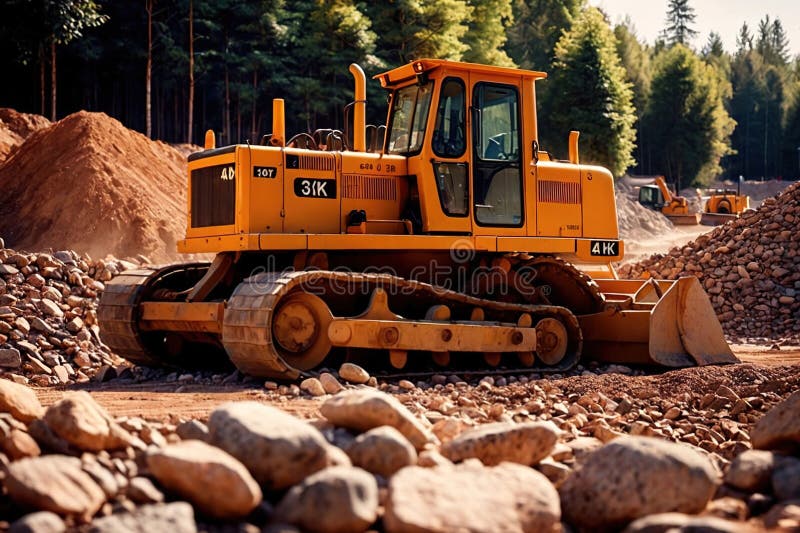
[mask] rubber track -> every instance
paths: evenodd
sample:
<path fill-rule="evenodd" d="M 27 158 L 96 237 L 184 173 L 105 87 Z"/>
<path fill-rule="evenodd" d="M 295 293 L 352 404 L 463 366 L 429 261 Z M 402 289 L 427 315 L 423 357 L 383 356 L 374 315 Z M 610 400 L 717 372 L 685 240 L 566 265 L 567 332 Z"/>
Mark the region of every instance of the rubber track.
<path fill-rule="evenodd" d="M 252 375 L 282 379 L 296 379 L 302 373 L 287 364 L 277 352 L 272 339 L 272 316 L 282 297 L 306 283 L 325 281 L 348 287 L 363 284 L 374 286 L 391 287 L 388 292 L 393 290 L 414 291 L 433 298 L 442 304 L 455 303 L 498 311 L 507 311 L 533 314 L 535 324 L 537 318 L 558 317 L 574 332 L 575 351 L 566 355 L 559 365 L 544 367 L 530 367 L 525 370 L 538 371 L 562 372 L 575 366 L 579 360 L 582 346 L 582 338 L 577 318 L 569 309 L 557 306 L 508 303 L 483 299 L 435 287 L 429 284 L 384 274 L 349 273 L 326 271 L 302 271 L 286 273 L 264 273 L 245 279 L 236 289 L 228 301 L 223 322 L 223 344 L 232 362 L 243 372 Z"/>

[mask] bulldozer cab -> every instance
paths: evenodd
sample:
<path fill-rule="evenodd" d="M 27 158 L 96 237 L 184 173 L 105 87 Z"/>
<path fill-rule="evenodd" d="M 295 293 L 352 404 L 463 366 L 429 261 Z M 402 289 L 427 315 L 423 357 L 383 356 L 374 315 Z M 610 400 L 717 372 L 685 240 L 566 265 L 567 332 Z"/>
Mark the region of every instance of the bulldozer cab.
<path fill-rule="evenodd" d="M 638 199 L 640 204 L 651 209 L 659 210 L 666 204 L 660 189 L 657 185 L 642 185 L 639 190 L 639 197 Z"/>
<path fill-rule="evenodd" d="M 528 237 L 618 239 L 612 177 L 606 169 L 578 164 L 577 139 L 569 161 L 552 161 L 547 153 L 539 150 L 536 111 L 535 82 L 546 77 L 545 73 L 428 59 L 416 61 L 375 77 L 391 93 L 384 154 L 406 156 L 411 190 L 409 209 L 417 221 L 415 233 L 456 234 L 504 238 Z"/>

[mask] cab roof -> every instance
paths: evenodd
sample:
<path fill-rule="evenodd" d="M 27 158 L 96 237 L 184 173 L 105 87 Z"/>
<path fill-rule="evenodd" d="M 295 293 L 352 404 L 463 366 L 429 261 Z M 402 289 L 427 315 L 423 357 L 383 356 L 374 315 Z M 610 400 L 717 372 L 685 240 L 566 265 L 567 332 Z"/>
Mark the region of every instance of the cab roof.
<path fill-rule="evenodd" d="M 473 63 L 461 62 L 437 59 L 418 59 L 407 64 L 374 76 L 373 79 L 378 79 L 382 87 L 389 89 L 405 83 L 418 75 L 441 68 L 449 68 L 455 70 L 461 70 L 479 73 L 487 75 L 495 75 L 521 77 L 535 80 L 547 78 L 546 72 L 525 70 L 516 68 L 502 67 Z"/>

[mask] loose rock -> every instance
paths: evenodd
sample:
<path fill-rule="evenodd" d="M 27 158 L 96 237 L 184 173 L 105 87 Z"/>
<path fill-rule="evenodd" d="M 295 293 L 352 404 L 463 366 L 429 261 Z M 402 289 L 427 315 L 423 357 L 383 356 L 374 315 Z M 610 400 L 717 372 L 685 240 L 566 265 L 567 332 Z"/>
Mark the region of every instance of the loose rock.
<path fill-rule="evenodd" d="M 57 402 L 48 408 L 44 416 L 44 420 L 54 433 L 74 446 L 86 451 L 96 451 L 123 448 L 127 446 L 134 446 L 141 449 L 145 447 L 143 443 L 118 425 L 98 403 L 85 391 L 66 393 L 63 399 Z"/>
<path fill-rule="evenodd" d="M 161 448 L 148 454 L 147 463 L 151 472 L 161 485 L 185 498 L 194 504 L 200 512 L 209 516 L 222 519 L 241 518 L 250 513 L 261 502 L 262 494 L 260 488 L 242 463 L 223 451 L 200 441 L 186 441 Z"/>
<path fill-rule="evenodd" d="M 550 454 L 558 438 L 558 428 L 550 422 L 528 422 L 520 424 L 503 423 L 486 424 L 465 432 L 443 446 L 442 454 L 455 463 L 468 458 L 477 458 L 487 465 L 496 465 L 508 461 L 530 466 L 535 464 Z"/>
<path fill-rule="evenodd" d="M 796 391 L 787 398 L 775 406 L 759 419 L 753 428 L 750 435 L 753 447 L 759 449 L 780 449 L 795 450 L 800 449 L 800 391 Z"/>
<path fill-rule="evenodd" d="M 357 384 L 365 384 L 369 381 L 370 377 L 369 373 L 361 367 L 352 363 L 343 363 L 338 371 L 341 378 L 349 382 Z"/>
<path fill-rule="evenodd" d="M 15 522 L 9 528 L 8 533 L 61 533 L 66 531 L 66 525 L 62 519 L 56 514 L 48 511 L 41 511 L 26 515 Z"/>
<path fill-rule="evenodd" d="M 325 533 L 341 533 L 366 531 L 377 518 L 378 506 L 378 486 L 373 476 L 358 468 L 340 466 L 325 469 L 310 476 L 291 489 L 276 507 L 273 520 L 293 524 L 307 531 Z"/>
<path fill-rule="evenodd" d="M 368 389 L 342 392 L 329 399 L 320 407 L 320 411 L 324 417 L 334 425 L 362 431 L 385 425 L 392 426 L 402 433 L 414 446 L 417 450 L 421 450 L 428 442 L 434 442 L 435 438 L 397 399 L 384 393 Z"/>
<path fill-rule="evenodd" d="M 380 426 L 360 435 L 347 447 L 346 452 L 354 465 L 370 472 L 387 478 L 403 467 L 416 464 L 417 460 L 417 452 L 411 443 L 398 431 L 394 428 L 389 426 Z"/>
<path fill-rule="evenodd" d="M 719 474 L 707 458 L 687 445 L 673 443 L 653 438 L 627 436 L 618 438 L 589 455 L 581 469 L 567 479 L 559 489 L 565 517 L 568 522 L 579 527 L 594 528 L 620 527 L 631 521 L 646 515 L 673 511 L 685 513 L 696 513 L 702 510 L 713 495 L 719 480 Z"/>
<path fill-rule="evenodd" d="M 35 509 L 49 511 L 65 516 L 71 515 L 87 522 L 100 508 L 105 501 L 105 494 L 89 475 L 82 470 L 80 459 L 69 457 L 52 455 L 16 461 L 10 465 L 5 483 L 9 496 L 18 504 Z"/>
<path fill-rule="evenodd" d="M 544 475 L 530 468 L 509 462 L 495 467 L 465 464 L 448 467 L 407 467 L 391 477 L 384 521 L 386 532 L 441 532 L 462 531 L 487 532 L 530 532 L 551 531 L 559 524 L 561 513 L 557 491 Z"/>
<path fill-rule="evenodd" d="M 16 419 L 26 423 L 41 417 L 44 412 L 44 410 L 35 393 L 30 388 L 4 379 L 0 379 L 0 411 L 9 413 Z"/>
<path fill-rule="evenodd" d="M 95 520 L 91 525 L 90 533 L 151 533 L 158 532 L 181 533 L 197 533 L 197 528 L 192 507 L 187 502 L 175 502 L 167 504 L 144 505 L 137 508 L 133 512 L 115 514 Z"/>
<path fill-rule="evenodd" d="M 280 410 L 254 402 L 239 402 L 226 404 L 214 410 L 209 419 L 210 442 L 228 452 L 244 464 L 259 484 L 271 489 L 280 489 L 292 486 L 329 464 L 328 445 L 321 433 L 315 428 Z"/>

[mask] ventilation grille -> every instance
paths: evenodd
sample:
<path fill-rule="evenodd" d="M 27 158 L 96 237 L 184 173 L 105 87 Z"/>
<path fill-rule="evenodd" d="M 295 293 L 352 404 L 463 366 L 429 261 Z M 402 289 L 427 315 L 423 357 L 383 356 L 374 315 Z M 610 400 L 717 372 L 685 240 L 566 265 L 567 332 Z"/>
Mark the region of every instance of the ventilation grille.
<path fill-rule="evenodd" d="M 564 182 L 547 180 L 540 180 L 538 183 L 538 198 L 539 202 L 568 204 L 581 204 L 581 188 L 579 183 Z"/>
<path fill-rule="evenodd" d="M 342 188 L 342 197 L 352 199 L 386 200 L 393 201 L 397 199 L 397 189 L 396 180 L 392 178 L 354 175 L 343 175 Z"/>
<path fill-rule="evenodd" d="M 299 158 L 300 168 L 309 170 L 330 171 L 334 170 L 334 157 L 332 153 L 328 155 L 314 155 L 316 156 L 302 155 Z"/>
<path fill-rule="evenodd" d="M 196 169 L 191 172 L 191 228 L 227 225 L 235 224 L 235 197 L 236 193 L 235 164 L 229 163 Z"/>

